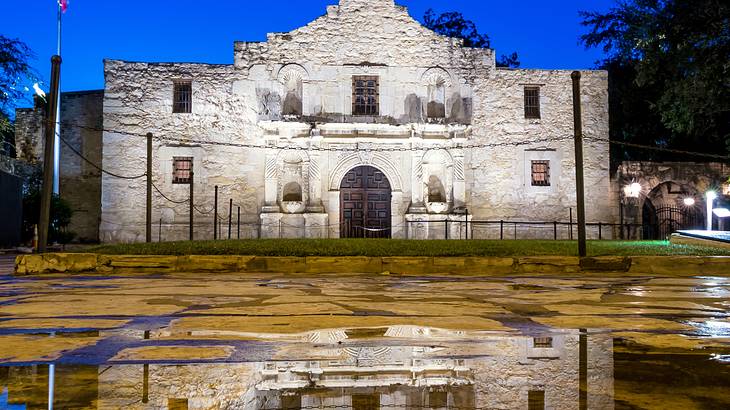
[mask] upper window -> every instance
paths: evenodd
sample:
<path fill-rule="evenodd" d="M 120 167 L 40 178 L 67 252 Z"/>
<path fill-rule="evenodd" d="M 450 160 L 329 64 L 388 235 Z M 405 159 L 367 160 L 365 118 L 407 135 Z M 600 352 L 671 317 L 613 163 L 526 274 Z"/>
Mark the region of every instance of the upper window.
<path fill-rule="evenodd" d="M 524 92 L 525 119 L 541 119 L 540 102 L 540 88 L 532 86 L 530 87 L 525 87 Z"/>
<path fill-rule="evenodd" d="M 193 163 L 193 157 L 173 157 L 173 184 L 190 184 L 192 179 Z"/>
<path fill-rule="evenodd" d="M 532 174 L 532 186 L 550 186 L 550 161 L 544 160 L 537 160 L 532 162 L 531 168 Z"/>
<path fill-rule="evenodd" d="M 379 115 L 379 79 L 375 76 L 355 76 L 353 79 L 353 104 L 352 111 L 353 115 Z"/>
<path fill-rule="evenodd" d="M 188 80 L 179 80 L 174 82 L 173 111 L 173 113 L 192 113 L 192 82 Z"/>

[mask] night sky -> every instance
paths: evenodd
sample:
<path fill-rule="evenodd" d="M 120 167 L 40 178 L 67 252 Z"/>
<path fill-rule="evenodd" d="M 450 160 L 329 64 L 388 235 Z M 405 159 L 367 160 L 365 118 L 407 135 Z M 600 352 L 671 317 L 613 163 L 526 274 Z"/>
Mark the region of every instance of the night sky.
<path fill-rule="evenodd" d="M 335 4 L 338 0 L 275 0 L 261 1 L 239 0 L 210 0 L 204 1 L 182 0 L 70 0 L 69 10 L 64 16 L 62 87 L 63 91 L 71 91 L 103 88 L 102 60 L 106 58 L 141 61 L 232 63 L 234 40 L 263 41 L 267 32 L 285 32 L 299 27 L 324 14 L 326 5 Z M 522 0 L 518 2 L 477 0 L 396 0 L 399 4 L 407 6 L 412 16 L 420 20 L 427 9 L 432 6 L 437 12 L 459 11 L 476 23 L 480 31 L 489 34 L 498 55 L 518 51 L 523 68 L 553 68 L 568 69 L 591 68 L 602 55 L 600 50 L 585 50 L 577 41 L 585 29 L 579 25 L 578 10 L 605 11 L 614 4 L 614 0 L 577 1 Z M 2 10 L 0 34 L 25 41 L 37 55 L 33 63 L 44 80 L 49 77 L 50 59 L 56 48 L 56 0 L 4 0 Z"/>

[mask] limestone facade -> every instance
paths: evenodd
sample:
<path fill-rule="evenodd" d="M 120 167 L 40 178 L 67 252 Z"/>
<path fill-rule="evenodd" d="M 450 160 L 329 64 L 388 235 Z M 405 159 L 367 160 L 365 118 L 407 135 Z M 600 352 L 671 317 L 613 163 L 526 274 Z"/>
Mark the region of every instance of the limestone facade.
<path fill-rule="evenodd" d="M 379 218 L 378 225 L 362 222 L 356 227 L 396 238 L 493 238 L 500 233 L 466 223 L 473 220 L 567 221 L 576 204 L 570 71 L 496 68 L 494 50 L 465 48 L 460 40 L 442 37 L 423 27 L 392 0 L 342 0 L 314 22 L 288 33 L 270 34 L 264 43 L 235 42 L 233 64 L 147 63 L 106 60 L 103 111 L 103 152 L 100 159 L 105 169 L 123 175 L 142 175 L 146 168 L 146 133 L 153 133 L 153 184 L 173 203 L 153 190 L 153 236 L 165 241 L 188 238 L 190 185 L 173 183 L 174 158 L 193 158 L 196 240 L 213 238 L 214 187 L 219 186 L 219 215 L 223 217 L 219 233 L 226 238 L 229 200 L 233 199 L 233 237 L 237 237 L 237 219 L 240 206 L 241 237 L 344 237 L 350 207 L 361 206 Z M 589 222 L 614 222 L 617 216 L 610 196 L 608 144 L 590 138 L 608 139 L 607 73 L 600 71 L 582 71 L 587 217 Z M 102 242 L 133 242 L 145 240 L 145 179 L 130 180 L 101 176 L 101 213 L 99 235 Z M 387 180 L 389 202 L 376 204 L 366 199 L 359 204 L 346 203 L 341 188 L 347 175 L 362 166 Z M 176 82 L 190 83 L 192 112 L 173 113 Z M 538 88 L 539 118 L 525 119 L 525 88 Z M 377 96 L 375 110 L 363 111 L 358 99 L 358 85 L 367 84 Z M 533 183 L 533 162 L 546 160 L 548 184 Z M 542 237 L 542 230 L 530 230 L 521 237 Z"/>

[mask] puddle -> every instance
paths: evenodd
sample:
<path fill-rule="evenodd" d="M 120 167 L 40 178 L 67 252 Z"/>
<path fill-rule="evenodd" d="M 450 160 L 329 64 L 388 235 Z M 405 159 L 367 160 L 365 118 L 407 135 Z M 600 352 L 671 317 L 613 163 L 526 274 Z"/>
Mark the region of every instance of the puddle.
<path fill-rule="evenodd" d="M 606 277 L 430 278 L 348 276 L 346 280 L 335 277 L 218 277 L 189 275 L 161 277 L 114 277 L 101 281 L 96 277 L 10 279 L 0 285 L 0 409 L 47 409 L 49 393 L 55 409 L 390 409 L 713 409 L 730 408 L 730 292 L 726 277 L 665 277 L 637 278 Z"/>
<path fill-rule="evenodd" d="M 414 326 L 386 327 L 314 331 L 299 335 L 300 339 L 279 342 L 265 354 L 265 359 L 248 360 L 241 345 L 219 341 L 213 345 L 168 341 L 161 345 L 153 332 L 127 332 L 127 336 L 150 345 L 125 349 L 101 365 L 83 366 L 60 359 L 55 363 L 0 366 L 0 408 L 15 409 L 48 408 L 49 396 L 57 409 L 161 409 L 318 409 L 322 408 L 363 409 L 399 408 L 406 409 L 458 409 L 547 408 L 558 409 L 663 408 L 730 408 L 730 355 L 706 352 L 670 353 L 635 348 L 606 331 L 561 330 L 532 336 L 447 330 Z M 186 360 L 193 354 L 198 360 Z"/>

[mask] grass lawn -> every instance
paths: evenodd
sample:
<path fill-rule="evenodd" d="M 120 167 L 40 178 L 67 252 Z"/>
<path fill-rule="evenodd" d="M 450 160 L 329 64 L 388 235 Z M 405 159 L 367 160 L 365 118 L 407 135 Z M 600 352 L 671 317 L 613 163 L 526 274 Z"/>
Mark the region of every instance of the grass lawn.
<path fill-rule="evenodd" d="M 268 256 L 479 256 L 577 256 L 577 241 L 525 240 L 474 240 L 428 241 L 372 239 L 263 239 L 261 240 L 234 240 L 183 242 L 174 242 L 109 245 L 97 246 L 83 250 L 87 252 L 115 255 L 243 255 Z M 730 251 L 700 246 L 672 245 L 667 241 L 588 241 L 588 256 L 696 255 L 700 256 L 717 255 L 730 256 Z"/>

